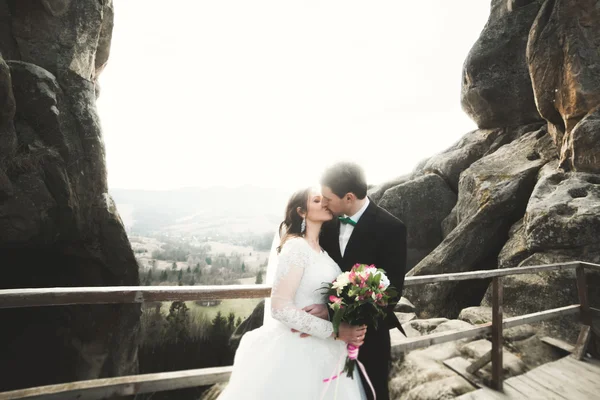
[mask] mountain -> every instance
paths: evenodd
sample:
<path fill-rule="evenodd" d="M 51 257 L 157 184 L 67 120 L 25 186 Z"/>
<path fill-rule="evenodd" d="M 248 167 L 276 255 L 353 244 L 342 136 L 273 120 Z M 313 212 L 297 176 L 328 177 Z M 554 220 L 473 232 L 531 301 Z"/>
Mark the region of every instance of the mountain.
<path fill-rule="evenodd" d="M 273 232 L 282 220 L 285 206 L 289 194 L 282 190 L 245 185 L 238 187 L 185 188 L 174 190 L 155 190 L 111 189 L 110 193 L 115 202 L 127 229 L 138 234 L 167 233 L 177 235 L 210 235 L 251 232 L 256 233 Z"/>

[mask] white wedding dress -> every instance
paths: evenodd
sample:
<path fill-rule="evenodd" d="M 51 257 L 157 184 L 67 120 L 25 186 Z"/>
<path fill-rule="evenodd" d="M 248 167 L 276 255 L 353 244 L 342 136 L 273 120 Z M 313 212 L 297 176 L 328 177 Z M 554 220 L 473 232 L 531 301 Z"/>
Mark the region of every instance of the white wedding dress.
<path fill-rule="evenodd" d="M 342 272 L 325 251 L 315 252 L 304 238 L 292 238 L 285 243 L 280 254 L 271 297 L 271 322 L 244 335 L 235 355 L 233 370 L 229 383 L 218 399 L 223 400 L 258 399 L 263 400 L 312 400 L 325 399 L 362 400 L 366 399 L 357 367 L 352 379 L 340 373 L 343 368 L 347 352 L 345 343 L 330 337 L 333 331 L 332 323 L 301 311 L 304 306 L 319 303 L 326 304 L 326 297 L 321 289 L 327 282 L 331 282 Z M 292 333 L 291 328 L 312 335 L 302 339 L 298 333 Z M 328 382 L 323 381 L 335 375 L 340 377 Z"/>

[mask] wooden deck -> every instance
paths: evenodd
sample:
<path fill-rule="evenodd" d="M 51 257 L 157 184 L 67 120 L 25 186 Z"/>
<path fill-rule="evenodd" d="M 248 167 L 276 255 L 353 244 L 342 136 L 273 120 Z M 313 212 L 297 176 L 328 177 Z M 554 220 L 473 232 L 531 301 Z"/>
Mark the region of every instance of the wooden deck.
<path fill-rule="evenodd" d="M 578 361 L 572 357 L 568 356 L 558 360 L 538 367 L 522 375 L 513 377 L 504 381 L 504 392 L 502 393 L 486 388 L 479 389 L 461 396 L 457 398 L 463 400 L 516 399 L 570 399 L 574 400 L 595 399 L 600 399 L 600 360 L 586 359 L 582 361 Z"/>

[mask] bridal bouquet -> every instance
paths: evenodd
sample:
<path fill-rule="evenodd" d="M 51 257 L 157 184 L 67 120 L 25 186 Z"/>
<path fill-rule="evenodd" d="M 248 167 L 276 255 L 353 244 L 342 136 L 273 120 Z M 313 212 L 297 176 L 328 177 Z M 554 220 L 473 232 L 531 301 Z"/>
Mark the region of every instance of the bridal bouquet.
<path fill-rule="evenodd" d="M 339 328 L 341 321 L 353 325 L 365 325 L 377 327 L 380 317 L 385 317 L 387 307 L 398 302 L 398 292 L 391 284 L 384 271 L 377 268 L 373 265 L 355 264 L 350 271 L 340 274 L 332 283 L 328 283 L 325 289 L 329 300 L 329 306 L 333 311 L 332 323 L 335 333 L 339 335 Z M 352 377 L 355 365 L 358 361 L 358 347 L 349 344 L 347 348 L 348 354 L 344 368 L 342 372 L 347 372 L 347 377 Z"/>

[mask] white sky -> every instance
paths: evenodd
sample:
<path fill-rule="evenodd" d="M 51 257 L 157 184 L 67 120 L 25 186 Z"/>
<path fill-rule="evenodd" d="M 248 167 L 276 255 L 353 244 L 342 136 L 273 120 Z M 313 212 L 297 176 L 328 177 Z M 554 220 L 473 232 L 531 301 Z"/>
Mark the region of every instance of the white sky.
<path fill-rule="evenodd" d="M 293 189 L 317 182 L 323 167 L 339 159 L 351 159 L 363 165 L 370 183 L 378 183 L 411 171 L 419 161 L 443 150 L 476 126 L 460 109 L 460 90 L 462 63 L 488 18 L 489 0 L 372 1 L 282 0 L 115 0 L 115 23 L 110 61 L 100 78 L 101 94 L 97 104 L 104 128 L 110 188 L 143 189 L 252 185 Z"/>

